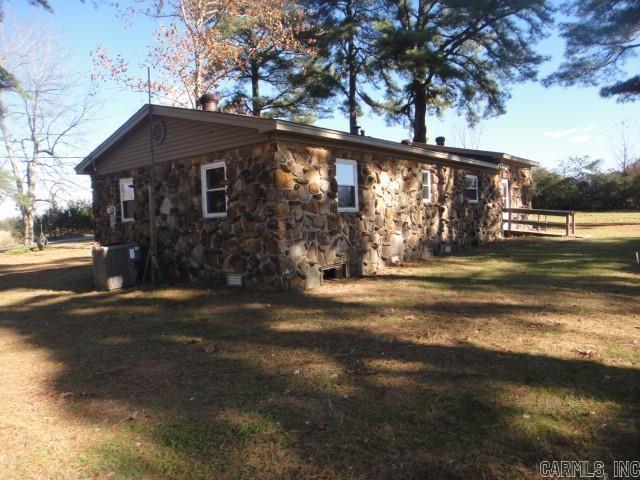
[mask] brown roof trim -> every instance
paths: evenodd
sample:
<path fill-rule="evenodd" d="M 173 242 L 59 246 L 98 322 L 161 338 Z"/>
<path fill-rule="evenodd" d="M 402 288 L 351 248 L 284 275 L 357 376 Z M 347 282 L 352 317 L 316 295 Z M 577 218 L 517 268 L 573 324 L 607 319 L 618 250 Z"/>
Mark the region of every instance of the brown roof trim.
<path fill-rule="evenodd" d="M 462 155 L 470 155 L 487 157 L 499 162 L 507 161 L 528 166 L 537 166 L 538 162 L 521 157 L 500 152 L 493 151 L 444 146 L 427 144 L 420 142 L 416 142 L 409 140 L 403 140 L 402 143 L 406 145 L 411 145 L 431 151 L 446 152 Z"/>
<path fill-rule="evenodd" d="M 277 130 L 269 134 L 271 139 L 301 144 L 311 144 L 323 146 L 349 148 L 370 152 L 383 152 L 398 156 L 406 156 L 426 162 L 444 163 L 455 167 L 478 168 L 497 170 L 500 166 L 495 163 L 490 163 L 449 154 L 436 152 L 425 152 L 422 148 L 411 147 L 395 142 L 368 137 L 346 134 L 353 138 L 345 139 L 339 136 L 309 135 L 302 133 Z"/>
<path fill-rule="evenodd" d="M 164 116 L 182 119 L 222 124 L 254 129 L 262 133 L 277 133 L 288 134 L 296 137 L 362 146 L 368 149 L 374 148 L 399 154 L 408 154 L 433 160 L 482 168 L 495 169 L 499 168 L 497 164 L 466 157 L 453 151 L 440 151 L 422 146 L 410 145 L 370 137 L 355 135 L 335 130 L 301 124 L 283 120 L 182 108 L 153 105 L 154 115 Z M 76 174 L 86 174 L 91 173 L 89 167 L 110 149 L 131 130 L 148 117 L 149 105 L 144 105 L 111 135 L 78 164 L 75 168 Z"/>

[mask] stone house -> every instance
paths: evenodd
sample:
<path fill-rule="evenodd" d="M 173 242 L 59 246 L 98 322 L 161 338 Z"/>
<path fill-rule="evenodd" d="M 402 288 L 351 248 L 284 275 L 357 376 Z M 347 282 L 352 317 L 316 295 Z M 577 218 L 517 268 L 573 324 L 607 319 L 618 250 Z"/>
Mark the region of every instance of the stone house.
<path fill-rule="evenodd" d="M 404 142 L 394 142 L 284 121 L 200 110 L 153 106 L 153 125 L 149 132 L 149 106 L 144 106 L 75 168 L 77 173 L 91 175 L 97 241 L 103 244 L 138 242 L 144 250 L 150 244 L 149 197 L 153 188 L 158 259 L 165 275 L 173 279 L 222 283 L 232 278 L 249 288 L 304 290 L 319 285 L 323 275 L 374 275 L 384 265 L 425 259 L 431 256 L 494 240 L 502 236 L 503 206 L 530 207 L 531 161 L 501 153 Z M 153 138 L 156 185 L 150 185 L 151 138 Z"/>

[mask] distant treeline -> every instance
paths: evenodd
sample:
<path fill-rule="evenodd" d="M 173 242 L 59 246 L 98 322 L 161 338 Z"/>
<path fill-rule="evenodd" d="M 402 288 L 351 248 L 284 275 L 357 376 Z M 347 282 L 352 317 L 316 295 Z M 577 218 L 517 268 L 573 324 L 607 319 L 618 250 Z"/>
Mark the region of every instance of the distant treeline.
<path fill-rule="evenodd" d="M 92 233 L 94 228 L 94 222 L 91 202 L 82 201 L 69 202 L 65 208 L 50 208 L 42 217 L 42 221 L 44 233 L 50 238 L 54 238 L 87 233 Z M 34 227 L 39 234 L 39 225 L 37 219 Z"/>
<path fill-rule="evenodd" d="M 93 233 L 94 225 L 91 201 L 73 201 L 68 203 L 65 207 L 51 207 L 42 216 L 36 216 L 34 223 L 34 230 L 37 236 L 41 233 L 41 224 L 43 233 L 50 239 L 59 238 L 88 233 Z M 13 236 L 17 239 L 21 239 L 23 235 L 22 219 L 17 217 L 0 221 L 0 230 L 6 230 L 11 231 Z"/>
<path fill-rule="evenodd" d="M 604 172 L 600 170 L 601 161 L 593 161 L 586 157 L 572 158 L 560 165 L 559 169 L 551 170 L 541 167 L 534 169 L 533 208 L 588 211 L 633 210 L 640 209 L 640 160 L 636 161 L 621 171 L 614 171 Z"/>

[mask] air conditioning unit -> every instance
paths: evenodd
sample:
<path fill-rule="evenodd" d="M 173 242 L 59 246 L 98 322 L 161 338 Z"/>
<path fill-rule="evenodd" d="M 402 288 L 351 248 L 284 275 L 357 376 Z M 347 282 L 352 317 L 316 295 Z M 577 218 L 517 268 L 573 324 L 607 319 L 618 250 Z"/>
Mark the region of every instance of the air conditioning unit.
<path fill-rule="evenodd" d="M 117 244 L 108 246 L 95 245 L 92 251 L 93 263 L 93 272 L 95 284 L 97 290 L 107 290 L 107 291 L 135 286 L 137 283 L 141 256 L 138 244 Z"/>

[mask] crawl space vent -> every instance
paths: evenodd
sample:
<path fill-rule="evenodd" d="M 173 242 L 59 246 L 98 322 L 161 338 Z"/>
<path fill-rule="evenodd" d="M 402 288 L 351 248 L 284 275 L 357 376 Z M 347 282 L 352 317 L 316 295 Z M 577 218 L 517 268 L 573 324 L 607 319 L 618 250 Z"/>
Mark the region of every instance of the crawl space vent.
<path fill-rule="evenodd" d="M 241 287 L 242 285 L 242 275 L 240 274 L 228 273 L 226 277 L 226 282 L 228 287 Z"/>

